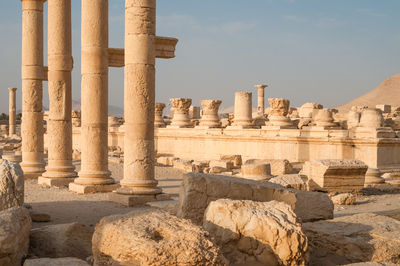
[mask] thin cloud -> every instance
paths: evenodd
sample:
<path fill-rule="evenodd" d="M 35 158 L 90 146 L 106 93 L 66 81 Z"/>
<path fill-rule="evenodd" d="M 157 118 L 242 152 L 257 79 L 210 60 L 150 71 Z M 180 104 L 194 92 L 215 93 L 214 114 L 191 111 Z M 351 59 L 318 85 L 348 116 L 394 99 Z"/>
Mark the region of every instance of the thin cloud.
<path fill-rule="evenodd" d="M 388 15 L 386 14 L 385 14 L 373 11 L 373 10 L 366 8 L 359 8 L 361 9 L 356 9 L 356 11 L 357 13 L 373 17 L 385 17 Z"/>

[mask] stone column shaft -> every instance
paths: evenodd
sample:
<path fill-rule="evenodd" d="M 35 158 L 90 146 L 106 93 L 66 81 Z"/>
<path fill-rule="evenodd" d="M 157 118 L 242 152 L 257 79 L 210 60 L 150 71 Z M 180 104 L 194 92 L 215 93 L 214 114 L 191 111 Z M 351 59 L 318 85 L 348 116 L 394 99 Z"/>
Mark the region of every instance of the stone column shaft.
<path fill-rule="evenodd" d="M 22 161 L 21 166 L 24 172 L 25 178 L 35 178 L 41 175 L 44 171 L 44 164 L 43 157 L 44 143 L 43 134 L 44 132 L 42 106 L 43 102 L 42 97 L 42 81 L 44 77 L 43 56 L 43 5 L 46 0 L 22 0 L 22 97 L 22 123 L 21 127 L 22 147 Z"/>
<path fill-rule="evenodd" d="M 257 109 L 258 115 L 263 116 L 264 116 L 265 110 L 265 98 L 264 96 L 265 92 L 265 88 L 268 86 L 266 85 L 255 85 L 255 86 L 258 90 L 258 107 Z"/>
<path fill-rule="evenodd" d="M 50 103 L 50 107 L 47 128 L 47 134 L 49 139 L 48 148 L 48 165 L 45 172 L 42 176 L 46 178 L 72 178 L 76 177 L 75 168 L 72 163 L 72 134 L 71 111 L 72 101 L 71 72 L 73 67 L 72 50 L 71 17 L 71 0 L 48 0 L 48 86 Z M 43 178 L 39 178 L 40 184 Z"/>
<path fill-rule="evenodd" d="M 156 22 L 156 0 L 125 0 L 125 61 L 124 106 L 125 127 L 124 146 L 124 177 L 121 183 L 121 187 L 117 192 L 121 194 L 156 194 L 162 192 L 157 187 L 157 182 L 154 177 L 155 152 L 154 141 L 155 97 L 155 44 Z"/>
<path fill-rule="evenodd" d="M 9 88 L 9 135 L 10 137 L 16 134 L 16 129 L 15 131 L 16 125 L 16 92 L 17 88 Z"/>
<path fill-rule="evenodd" d="M 236 92 L 235 95 L 234 115 L 234 119 L 233 126 L 242 126 L 246 127 L 248 126 L 252 126 L 252 93 L 248 92 Z"/>
<path fill-rule="evenodd" d="M 115 183 L 110 175 L 108 168 L 108 51 L 108 0 L 82 0 L 81 41 L 81 74 L 82 74 L 81 87 L 81 169 L 74 183 L 81 185 L 103 185 Z"/>

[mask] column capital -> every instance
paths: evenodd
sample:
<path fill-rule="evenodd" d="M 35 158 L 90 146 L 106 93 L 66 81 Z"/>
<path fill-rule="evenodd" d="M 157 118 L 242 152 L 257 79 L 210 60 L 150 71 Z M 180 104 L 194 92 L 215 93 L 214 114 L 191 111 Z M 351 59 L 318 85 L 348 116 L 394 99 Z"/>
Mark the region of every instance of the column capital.
<path fill-rule="evenodd" d="M 203 109 L 203 111 L 207 112 L 218 111 L 219 108 L 222 102 L 221 100 L 201 100 L 200 103 Z"/>
<path fill-rule="evenodd" d="M 253 86 L 259 89 L 264 89 L 268 87 L 268 85 L 265 85 L 261 84 L 259 85 L 258 85 Z"/>
<path fill-rule="evenodd" d="M 188 111 L 192 103 L 192 99 L 186 98 L 172 98 L 170 100 L 175 111 L 179 110 L 180 111 Z"/>
<path fill-rule="evenodd" d="M 16 88 L 9 88 L 7 89 L 11 92 L 14 92 L 18 89 Z"/>

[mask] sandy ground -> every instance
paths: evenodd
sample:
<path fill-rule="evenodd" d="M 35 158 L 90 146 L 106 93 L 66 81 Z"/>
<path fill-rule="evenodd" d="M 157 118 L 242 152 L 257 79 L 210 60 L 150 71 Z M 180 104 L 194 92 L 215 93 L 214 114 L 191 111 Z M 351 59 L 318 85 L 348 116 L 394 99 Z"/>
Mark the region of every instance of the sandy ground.
<path fill-rule="evenodd" d="M 67 188 L 45 188 L 37 185 L 37 180 L 25 180 L 25 203 L 31 204 L 33 212 L 44 213 L 51 215 L 51 221 L 46 223 L 34 223 L 32 227 L 39 227 L 44 225 L 65 223 L 78 222 L 94 228 L 94 226 L 102 217 L 132 211 L 136 208 L 130 208 L 108 201 L 108 197 L 106 193 L 102 193 L 81 195 L 75 193 L 69 192 Z M 156 178 L 159 182 L 159 185 L 165 193 L 169 193 L 174 200 L 178 199 L 179 186 L 183 176 L 183 172 L 170 167 L 156 167 Z M 110 164 L 109 167 L 112 172 L 113 178 L 118 181 L 122 179 L 122 165 Z M 80 166 L 76 165 L 79 171 Z"/>
<path fill-rule="evenodd" d="M 49 214 L 51 217 L 51 221 L 46 223 L 34 223 L 33 227 L 38 227 L 51 224 L 78 222 L 94 228 L 95 224 L 103 217 L 109 215 L 129 212 L 135 210 L 135 208 L 130 208 L 108 201 L 108 195 L 103 193 L 95 194 L 81 195 L 70 192 L 65 188 L 61 189 L 53 188 L 44 188 L 37 185 L 37 180 L 26 180 L 25 185 L 25 202 L 31 205 L 33 210 L 36 212 Z M 387 194 L 385 195 L 359 196 L 358 195 L 356 205 L 350 206 L 335 206 L 335 217 L 351 215 L 357 213 L 371 212 L 388 216 L 400 220 L 400 194 Z M 178 200 L 179 187 L 183 176 L 183 172 L 174 168 L 157 166 L 156 169 L 156 178 L 164 192 L 171 194 L 172 198 Z M 112 172 L 114 180 L 120 181 L 122 177 L 122 165 L 111 163 L 109 167 Z M 79 163 L 76 168 L 79 170 Z"/>

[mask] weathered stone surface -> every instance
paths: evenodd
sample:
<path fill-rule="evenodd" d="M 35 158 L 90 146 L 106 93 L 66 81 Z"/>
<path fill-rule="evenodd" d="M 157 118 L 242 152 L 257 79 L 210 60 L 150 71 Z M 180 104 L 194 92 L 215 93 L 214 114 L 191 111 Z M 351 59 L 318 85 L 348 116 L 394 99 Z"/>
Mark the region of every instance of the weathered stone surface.
<path fill-rule="evenodd" d="M 303 229 L 308 238 L 311 249 L 310 265 L 331 265 L 346 264 L 354 262 L 385 262 L 400 263 L 400 221 L 391 218 L 370 213 L 363 213 L 350 216 L 346 216 L 327 221 L 321 221 L 303 224 Z"/>
<path fill-rule="evenodd" d="M 33 222 L 49 222 L 51 219 L 50 215 L 45 213 L 41 213 L 30 210 L 30 215 Z"/>
<path fill-rule="evenodd" d="M 203 219 L 204 212 L 209 203 L 214 200 L 224 198 L 238 200 L 251 200 L 255 201 L 266 202 L 274 200 L 286 203 L 290 206 L 300 221 L 313 221 L 323 219 L 332 219 L 334 206 L 331 200 L 326 194 L 318 192 L 301 191 L 290 189 L 286 189 L 281 186 L 275 184 L 219 175 L 211 175 L 190 173 L 184 176 L 180 190 L 180 194 L 177 214 L 180 217 L 192 220 L 195 224 L 201 224 Z"/>
<path fill-rule="evenodd" d="M 245 162 L 245 164 L 270 164 L 271 166 L 271 174 L 274 175 L 280 175 L 291 174 L 293 171 L 293 167 L 288 160 L 268 159 L 250 159 Z"/>
<path fill-rule="evenodd" d="M 286 188 L 291 188 L 301 190 L 308 190 L 307 176 L 299 174 L 288 174 L 286 175 L 280 175 L 273 178 L 268 181 L 269 182 L 277 184 L 282 186 Z"/>
<path fill-rule="evenodd" d="M 23 258 L 28 254 L 29 242 L 29 235 L 32 223 L 27 209 L 18 206 L 0 212 L 0 265 L 4 265 L 17 266 L 21 265 Z"/>
<path fill-rule="evenodd" d="M 210 203 L 206 210 L 203 223 L 203 227 L 216 239 L 218 245 L 221 246 L 225 256 L 232 264 L 252 265 L 257 262 L 263 265 L 306 265 L 308 258 L 308 244 L 307 239 L 301 229 L 301 225 L 296 221 L 296 217 L 289 205 L 284 203 L 275 201 L 265 202 L 243 201 L 220 199 Z"/>
<path fill-rule="evenodd" d="M 85 261 L 77 258 L 69 257 L 65 257 L 67 258 L 45 258 L 33 259 L 29 259 L 24 262 L 23 266 L 86 266 L 90 265 Z"/>
<path fill-rule="evenodd" d="M 234 166 L 234 162 L 226 160 L 212 160 L 214 161 L 210 161 L 209 166 L 211 168 L 216 167 L 220 167 L 224 168 L 228 170 L 231 170 Z"/>
<path fill-rule="evenodd" d="M 331 197 L 332 202 L 336 205 L 354 205 L 356 201 L 356 196 L 350 193 L 342 193 Z"/>
<path fill-rule="evenodd" d="M 241 166 L 242 164 L 242 159 L 241 155 L 221 155 L 220 158 L 220 160 L 226 161 L 230 161 L 234 163 L 234 166 Z"/>
<path fill-rule="evenodd" d="M 23 173 L 21 168 L 18 164 L 9 162 L 9 161 L 0 159 L 0 211 L 16 206 L 22 206 L 24 199 L 24 182 Z"/>
<path fill-rule="evenodd" d="M 255 163 L 253 164 L 248 164 L 242 165 L 241 170 L 241 176 L 247 179 L 256 180 L 260 181 L 263 180 L 268 180 L 272 177 L 271 174 L 271 168 L 270 164 L 260 163 Z"/>
<path fill-rule="evenodd" d="M 157 163 L 169 166 L 173 166 L 174 165 L 174 161 L 178 160 L 178 158 L 171 156 L 161 156 L 157 158 Z"/>
<path fill-rule="evenodd" d="M 397 266 L 400 264 L 388 263 L 372 262 L 360 262 L 362 263 L 358 263 L 346 264 L 346 266 Z"/>
<path fill-rule="evenodd" d="M 116 215 L 103 218 L 97 225 L 93 237 L 93 257 L 96 265 L 113 265 L 113 263 L 124 265 L 224 265 L 226 261 L 218 247 L 213 244 L 210 240 L 207 232 L 200 227 L 192 224 L 189 221 L 173 216 L 166 212 L 155 208 L 147 208 L 138 210 L 122 215 Z"/>
<path fill-rule="evenodd" d="M 68 257 L 76 257 L 82 259 L 86 259 L 91 253 L 91 242 L 92 234 L 89 228 L 84 225 L 77 223 L 72 223 L 68 224 L 61 224 L 45 226 L 31 230 L 30 239 L 30 246 L 31 250 L 36 256 L 43 257 L 57 258 Z"/>
<path fill-rule="evenodd" d="M 173 166 L 174 168 L 182 170 L 186 172 L 193 172 L 193 168 L 192 161 L 190 160 L 182 160 L 178 159 L 180 160 L 174 160 L 173 162 Z"/>
<path fill-rule="evenodd" d="M 348 160 L 333 159 L 329 160 L 321 160 L 307 161 L 304 165 L 302 171 L 299 173 L 307 176 L 310 190 L 318 190 L 330 192 L 352 192 L 361 190 L 364 187 L 365 177 L 368 167 L 366 164 L 358 160 Z"/>

